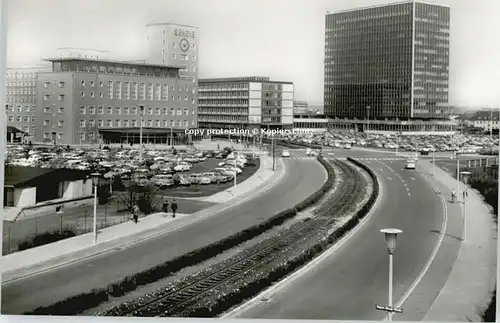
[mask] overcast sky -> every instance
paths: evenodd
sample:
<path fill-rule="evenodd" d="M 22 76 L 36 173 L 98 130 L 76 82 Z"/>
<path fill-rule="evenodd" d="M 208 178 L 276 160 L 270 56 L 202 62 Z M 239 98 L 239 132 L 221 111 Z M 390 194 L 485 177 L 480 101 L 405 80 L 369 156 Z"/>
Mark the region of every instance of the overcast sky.
<path fill-rule="evenodd" d="M 311 104 L 321 104 L 323 100 L 324 19 L 326 12 L 384 3 L 395 2 L 390 0 L 11 0 L 9 9 L 8 52 L 8 64 L 12 67 L 28 64 L 39 63 L 40 58 L 49 56 L 57 47 L 76 47 L 111 51 L 121 58 L 141 56 L 145 46 L 145 24 L 153 19 L 193 25 L 200 28 L 199 63 L 200 77 L 227 77 L 257 75 L 295 83 L 296 100 L 307 100 Z M 451 6 L 451 34 L 450 103 L 465 106 L 479 106 L 500 107 L 500 62 L 498 58 L 500 46 L 500 0 L 427 0 Z"/>

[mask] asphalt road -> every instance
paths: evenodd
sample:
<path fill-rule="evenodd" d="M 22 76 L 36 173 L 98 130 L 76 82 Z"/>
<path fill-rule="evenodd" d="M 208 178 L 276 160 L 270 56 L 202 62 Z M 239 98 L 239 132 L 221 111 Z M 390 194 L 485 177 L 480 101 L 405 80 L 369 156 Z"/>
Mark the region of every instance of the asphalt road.
<path fill-rule="evenodd" d="M 38 307 L 49 305 L 79 293 L 89 291 L 95 288 L 102 288 L 129 275 L 146 269 L 225 237 L 249 227 L 254 224 L 259 223 L 280 211 L 286 209 L 304 198 L 321 187 L 326 180 L 326 172 L 321 164 L 314 160 L 286 159 L 287 174 L 272 190 L 212 217 L 207 218 L 191 225 L 128 248 L 63 267 L 22 280 L 2 285 L 2 314 L 20 314 Z M 292 152 L 292 156 L 302 156 L 305 152 Z"/>
<path fill-rule="evenodd" d="M 366 161 L 376 172 L 384 188 L 384 196 L 380 206 L 372 218 L 344 245 L 335 253 L 310 270 L 303 276 L 270 295 L 265 295 L 270 299 L 263 302 L 256 302 L 231 318 L 300 319 L 364 320 L 382 320 L 386 312 L 376 311 L 375 305 L 387 305 L 388 291 L 388 257 L 385 240 L 379 230 L 388 227 L 395 227 L 405 231 L 399 238 L 396 252 L 394 256 L 394 302 L 400 300 L 424 267 L 438 241 L 443 219 L 443 209 L 438 195 L 417 171 L 404 170 L 405 161 Z M 445 283 L 457 256 L 460 243 L 461 219 L 456 206 L 447 202 L 449 215 L 447 232 L 433 264 L 415 291 L 402 306 L 405 311 L 405 315 L 395 315 L 394 320 L 421 320 Z M 366 151 L 363 155 L 353 151 L 349 155 L 366 156 Z M 372 153 L 369 157 L 384 157 Z M 337 158 L 346 152 L 337 152 Z"/>

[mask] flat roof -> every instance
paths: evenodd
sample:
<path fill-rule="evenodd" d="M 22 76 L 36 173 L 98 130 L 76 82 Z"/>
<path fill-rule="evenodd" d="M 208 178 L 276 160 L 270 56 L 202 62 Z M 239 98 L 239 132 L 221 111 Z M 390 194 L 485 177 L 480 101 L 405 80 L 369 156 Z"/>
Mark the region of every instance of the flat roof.
<path fill-rule="evenodd" d="M 413 3 L 418 3 L 431 5 L 449 8 L 451 7 L 448 5 L 438 4 L 415 0 L 408 0 L 406 1 L 402 1 L 390 3 L 376 5 L 366 6 L 348 9 L 345 9 L 327 13 L 327 16 L 342 13 L 351 12 L 370 9 L 385 7 Z"/>
<path fill-rule="evenodd" d="M 34 167 L 12 166 L 5 166 L 5 181 L 4 185 L 10 187 L 29 187 L 36 186 L 37 180 L 41 182 L 44 180 L 57 180 L 61 181 L 66 180 L 75 180 L 87 178 L 86 172 L 79 170 L 60 168 L 42 168 Z"/>
<path fill-rule="evenodd" d="M 237 77 L 215 78 L 208 78 L 200 79 L 199 78 L 198 83 L 207 83 L 228 82 L 257 82 L 274 83 L 293 84 L 293 82 L 278 81 L 272 80 L 271 81 L 269 77 L 251 76 L 245 76 L 241 77 Z"/>
<path fill-rule="evenodd" d="M 189 25 L 181 24 L 170 22 L 152 22 L 147 24 L 146 25 L 146 26 L 150 26 L 165 25 L 172 25 L 184 27 L 194 28 L 198 29 L 199 27 Z"/>
<path fill-rule="evenodd" d="M 124 127 L 120 128 L 98 128 L 98 132 L 107 133 L 131 133 L 135 134 L 135 133 L 139 134 L 140 132 L 140 127 Z M 162 127 L 158 128 L 152 127 L 143 127 L 142 130 L 143 130 L 143 134 L 154 133 L 170 133 L 171 131 L 169 127 Z M 174 133 L 180 133 L 180 132 L 184 133 L 186 129 L 177 129 L 173 128 L 172 131 Z"/>
<path fill-rule="evenodd" d="M 120 61 L 104 59 L 80 58 L 82 57 L 64 57 L 60 58 L 46 58 L 41 60 L 52 62 L 76 61 L 96 62 L 118 64 L 133 66 L 157 67 L 161 68 L 165 68 L 182 69 L 186 66 L 177 65 L 179 66 L 169 65 L 154 64 L 146 63 L 140 63 L 138 62 L 132 63 L 128 61 Z"/>

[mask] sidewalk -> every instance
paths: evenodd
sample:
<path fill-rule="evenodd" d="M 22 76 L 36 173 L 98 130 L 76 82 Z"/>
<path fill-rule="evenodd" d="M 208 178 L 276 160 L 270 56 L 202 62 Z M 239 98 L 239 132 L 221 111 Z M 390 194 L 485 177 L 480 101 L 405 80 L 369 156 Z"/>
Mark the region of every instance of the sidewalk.
<path fill-rule="evenodd" d="M 192 214 L 180 214 L 175 220 L 161 213 L 150 215 L 141 219 L 138 224 L 127 222 L 100 230 L 98 234 L 97 245 L 93 246 L 93 234 L 89 233 L 72 238 L 63 240 L 50 244 L 10 254 L 2 257 L 0 265 L 3 282 L 13 280 L 68 263 L 74 262 L 97 255 L 112 251 L 111 249 L 122 248 L 128 245 L 155 237 L 191 224 L 235 206 L 266 192 L 277 184 L 285 175 L 284 163 L 280 161 L 275 172 L 269 172 L 265 163 L 260 167 L 266 174 L 261 173 L 259 179 L 252 179 L 257 173 L 233 190 L 231 197 L 221 195 L 220 199 L 225 196 L 224 202 Z"/>
<path fill-rule="evenodd" d="M 490 208 L 483 200 L 482 196 L 474 190 L 469 188 L 468 192 L 465 234 L 465 240 L 462 244 L 456 261 L 445 285 L 422 321 L 481 321 L 480 314 L 487 308 L 496 280 L 496 274 L 497 246 L 496 241 L 497 235 L 496 226 L 492 219 Z M 450 190 L 456 187 L 456 179 L 452 178 L 446 171 L 436 167 L 436 180 Z M 428 172 L 432 171 L 432 163 L 422 160 L 418 163 Z"/>

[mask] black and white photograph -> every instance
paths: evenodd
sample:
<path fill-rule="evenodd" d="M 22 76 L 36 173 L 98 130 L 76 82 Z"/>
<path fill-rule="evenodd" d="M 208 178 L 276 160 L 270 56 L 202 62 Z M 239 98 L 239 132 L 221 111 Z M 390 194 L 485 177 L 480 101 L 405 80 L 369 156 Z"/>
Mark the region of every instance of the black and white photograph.
<path fill-rule="evenodd" d="M 2 37 L 0 70 L 6 87 L 2 99 L 6 112 L 0 116 L 0 153 L 2 186 L 1 314 L 13 323 L 32 318 L 46 322 L 44 316 L 116 317 L 255 319 L 481 322 L 496 322 L 500 100 L 499 0 L 2 0 L 0 26 Z"/>

